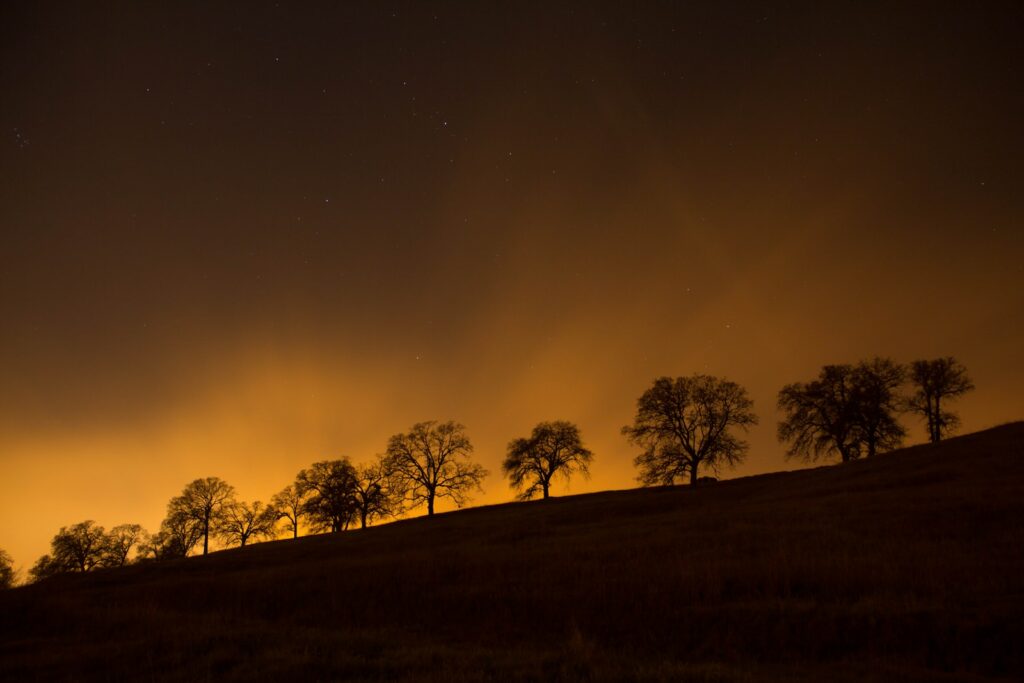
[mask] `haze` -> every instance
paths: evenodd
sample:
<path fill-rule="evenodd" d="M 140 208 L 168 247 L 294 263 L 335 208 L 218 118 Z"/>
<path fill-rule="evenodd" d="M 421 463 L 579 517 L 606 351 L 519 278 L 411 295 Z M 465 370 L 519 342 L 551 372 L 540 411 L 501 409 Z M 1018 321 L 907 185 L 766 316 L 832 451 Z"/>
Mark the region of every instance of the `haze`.
<path fill-rule="evenodd" d="M 197 476 L 222 476 L 246 499 L 267 499 L 312 461 L 347 455 L 359 462 L 383 451 L 388 437 L 420 419 L 463 421 L 490 476 L 477 505 L 513 498 L 498 468 L 507 443 L 544 419 L 574 420 L 594 454 L 593 477 L 554 494 L 634 486 L 633 451 L 618 432 L 655 376 L 703 372 L 727 377 L 748 387 L 762 424 L 750 432 L 751 455 L 730 477 L 792 467 L 775 439 L 775 398 L 782 384 L 811 378 L 822 364 L 884 355 L 900 361 L 954 355 L 967 366 L 978 389 L 959 404 L 965 432 L 1023 417 L 1024 264 L 1020 51 L 1021 15 L 1014 3 L 898 10 L 880 7 L 650 6 L 488 9 L 457 3 L 289 7 L 5 6 L 2 11 L 0 190 L 0 543 L 27 569 L 59 528 L 85 519 L 158 528 L 167 500 Z M 913 443 L 925 440 L 923 426 L 908 421 Z"/>

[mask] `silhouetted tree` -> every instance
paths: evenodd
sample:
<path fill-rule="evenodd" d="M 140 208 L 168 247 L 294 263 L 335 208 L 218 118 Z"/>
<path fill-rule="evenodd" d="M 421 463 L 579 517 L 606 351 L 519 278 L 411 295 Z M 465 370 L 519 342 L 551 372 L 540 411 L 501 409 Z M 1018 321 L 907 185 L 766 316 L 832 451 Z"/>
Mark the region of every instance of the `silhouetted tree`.
<path fill-rule="evenodd" d="M 168 519 L 181 517 L 195 521 L 199 526 L 203 543 L 203 555 L 208 554 L 210 533 L 222 520 L 226 508 L 234 502 L 234 487 L 217 477 L 209 477 L 195 480 L 186 486 L 181 495 L 172 499 L 168 505 Z"/>
<path fill-rule="evenodd" d="M 251 504 L 243 502 L 233 502 L 225 506 L 216 528 L 217 535 L 226 543 L 232 544 L 236 542 L 244 548 L 250 539 L 264 538 L 273 536 L 275 524 L 277 520 L 276 511 L 266 506 L 261 502 L 257 501 Z"/>
<path fill-rule="evenodd" d="M 57 561 L 50 555 L 45 555 L 40 557 L 29 571 L 29 583 L 35 583 L 53 576 L 67 572 L 70 570 Z"/>
<path fill-rule="evenodd" d="M 426 503 L 429 516 L 434 513 L 435 499 L 448 497 L 460 507 L 470 500 L 470 491 L 475 488 L 481 490 L 481 483 L 488 473 L 485 468 L 468 460 L 474 448 L 465 433 L 465 427 L 453 421 L 443 422 L 430 421 L 414 424 L 409 432 L 393 435 L 389 441 L 385 458 L 385 466 L 410 509 Z"/>
<path fill-rule="evenodd" d="M 814 460 L 836 453 L 846 462 L 898 447 L 906 433 L 898 421 L 900 401 L 897 391 L 904 378 L 904 369 L 889 359 L 876 358 L 870 361 L 862 361 L 855 366 L 846 364 L 824 366 L 815 381 L 787 385 L 779 392 L 778 407 L 786 416 L 778 425 L 778 439 L 789 443 L 788 456 Z"/>
<path fill-rule="evenodd" d="M 395 514 L 400 504 L 400 500 L 396 500 L 395 489 L 382 457 L 378 457 L 374 462 L 358 466 L 356 470 L 357 475 L 353 494 L 355 504 L 362 528 L 366 528 L 367 524 L 374 520 Z"/>
<path fill-rule="evenodd" d="M 311 527 L 319 531 L 339 532 L 347 528 L 356 516 L 356 505 L 354 493 L 357 487 L 357 472 L 347 457 L 339 460 L 317 462 L 298 473 L 295 485 L 296 490 L 305 497 L 304 512 L 309 521 Z"/>
<path fill-rule="evenodd" d="M 127 564 L 132 550 L 145 546 L 148 541 L 148 534 L 139 524 L 122 524 L 113 528 L 105 535 L 100 563 L 106 567 L 119 567 Z"/>
<path fill-rule="evenodd" d="M 853 370 L 853 381 L 855 400 L 855 420 L 864 444 L 865 455 L 870 458 L 878 453 L 898 448 L 907 433 L 898 420 L 901 401 L 898 391 L 905 378 L 904 368 L 889 359 L 876 357 L 870 361 L 861 361 Z"/>
<path fill-rule="evenodd" d="M 203 537 L 203 525 L 191 512 L 180 505 L 176 497 L 169 502 L 167 516 L 162 522 L 159 531 L 140 547 L 139 554 L 142 558 L 163 559 L 186 557 Z"/>
<path fill-rule="evenodd" d="M 817 379 L 807 383 L 796 383 L 785 386 L 779 393 L 778 406 L 786 418 L 778 424 L 777 434 L 780 441 L 789 443 L 787 457 L 800 456 L 807 460 L 814 460 L 836 453 L 845 462 L 859 458 L 861 454 L 862 440 L 857 424 L 856 396 L 853 367 L 849 365 L 828 365 L 823 367 Z"/>
<path fill-rule="evenodd" d="M 908 408 L 926 420 L 930 442 L 937 442 L 954 431 L 959 424 L 959 415 L 943 408 L 944 402 L 959 397 L 975 388 L 967 373 L 966 368 L 952 357 L 946 357 L 933 360 L 921 360 L 912 362 L 910 370 L 910 377 L 914 391 L 908 401 Z"/>
<path fill-rule="evenodd" d="M 286 528 L 293 532 L 293 538 L 298 538 L 299 533 L 300 521 L 304 515 L 306 496 L 294 485 L 289 485 L 272 497 L 270 506 L 275 512 L 278 520 L 283 519 L 287 521 Z"/>
<path fill-rule="evenodd" d="M 68 527 L 62 527 L 58 533 L 51 541 L 51 549 L 52 557 L 57 566 L 61 567 L 68 571 L 86 572 L 98 566 L 102 562 L 105 545 L 106 535 L 103 527 L 95 524 L 91 519 Z"/>
<path fill-rule="evenodd" d="M 634 423 L 623 428 L 622 432 L 632 444 L 642 447 L 644 451 L 634 461 L 640 472 L 638 479 L 643 485 L 672 484 L 678 479 L 688 479 L 691 485 L 697 482 L 701 467 L 717 473 L 724 466 L 734 466 L 742 461 L 748 445 L 730 432 L 734 428 L 746 429 L 758 421 L 752 410 L 753 405 L 744 388 L 736 383 L 712 376 L 696 374 L 688 377 L 660 377 L 638 400 Z"/>
<path fill-rule="evenodd" d="M 4 550 L 0 548 L 0 589 L 4 589 L 13 587 L 16 581 L 16 574 L 13 563 L 13 558 Z"/>
<path fill-rule="evenodd" d="M 535 426 L 530 437 L 516 439 L 509 443 L 502 467 L 514 489 L 523 489 L 518 497 L 523 500 L 527 500 L 540 491 L 543 499 L 547 499 L 552 481 L 556 474 L 567 480 L 576 472 L 589 477 L 589 466 L 594 454 L 583 446 L 578 426 L 566 421 L 542 422 Z"/>

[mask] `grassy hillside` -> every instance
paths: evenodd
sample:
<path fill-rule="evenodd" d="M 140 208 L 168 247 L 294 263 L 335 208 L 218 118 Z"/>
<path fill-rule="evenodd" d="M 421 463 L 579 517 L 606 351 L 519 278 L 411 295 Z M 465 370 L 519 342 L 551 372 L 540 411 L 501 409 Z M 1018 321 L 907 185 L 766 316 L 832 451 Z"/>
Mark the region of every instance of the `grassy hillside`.
<path fill-rule="evenodd" d="M 198 558 L 70 577 L 0 594 L 0 680 L 650 680 L 751 681 L 1024 679 L 1024 423 L 1016 423 L 931 446 L 914 447 L 864 462 L 733 480 L 710 485 L 612 492 L 479 508 L 340 534 L 269 543 Z"/>

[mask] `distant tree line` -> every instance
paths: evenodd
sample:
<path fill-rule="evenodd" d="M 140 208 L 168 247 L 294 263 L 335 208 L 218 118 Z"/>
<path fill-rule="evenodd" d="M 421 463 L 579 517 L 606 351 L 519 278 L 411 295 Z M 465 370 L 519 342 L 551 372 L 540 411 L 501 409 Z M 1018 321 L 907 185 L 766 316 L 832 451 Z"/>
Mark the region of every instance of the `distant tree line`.
<path fill-rule="evenodd" d="M 347 457 L 316 462 L 296 473 L 295 479 L 265 503 L 238 500 L 234 487 L 218 477 L 195 479 L 167 503 L 166 517 L 152 536 L 137 524 L 122 524 L 109 531 L 89 520 L 61 529 L 51 540 L 51 552 L 38 560 L 28 573 L 34 582 L 56 574 L 82 572 L 136 562 L 186 557 L 201 548 L 204 555 L 209 552 L 211 536 L 225 546 L 238 546 L 278 537 L 282 530 L 297 539 L 302 528 L 311 533 L 339 533 L 357 525 L 361 528 L 423 507 L 433 516 L 437 500 L 447 499 L 462 508 L 479 489 L 489 471 L 471 460 L 473 448 L 462 423 L 429 421 L 418 423 L 389 439 L 385 453 L 368 463 L 354 464 Z M 778 394 L 778 410 L 784 415 L 777 428 L 778 439 L 787 446 L 787 456 L 813 460 L 831 457 L 847 462 L 898 448 L 907 434 L 898 417 L 906 413 L 923 419 L 930 442 L 936 442 L 952 433 L 960 422 L 948 404 L 974 388 L 965 368 L 952 357 L 901 365 L 883 357 L 852 364 L 824 366 L 814 380 L 786 385 Z M 697 373 L 687 377 L 660 377 L 639 397 L 634 421 L 621 429 L 628 442 L 642 450 L 634 459 L 641 485 L 699 484 L 742 462 L 749 446 L 738 434 L 759 423 L 746 389 L 733 381 Z M 528 436 L 511 440 L 501 469 L 520 500 L 549 497 L 553 481 L 588 475 L 593 453 L 584 446 L 578 426 L 565 420 L 539 423 Z M 10 555 L 0 549 L 0 587 L 11 587 L 17 579 Z"/>

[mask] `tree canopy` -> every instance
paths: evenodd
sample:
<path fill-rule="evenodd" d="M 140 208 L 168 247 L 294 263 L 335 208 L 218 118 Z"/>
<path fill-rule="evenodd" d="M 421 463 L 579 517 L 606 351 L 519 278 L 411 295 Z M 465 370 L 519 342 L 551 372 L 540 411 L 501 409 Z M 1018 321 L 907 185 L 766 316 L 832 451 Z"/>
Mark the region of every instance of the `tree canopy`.
<path fill-rule="evenodd" d="M 529 437 L 516 439 L 509 443 L 502 467 L 514 489 L 520 490 L 519 499 L 528 500 L 539 492 L 545 500 L 549 497 L 550 487 L 556 474 L 568 481 L 575 472 L 589 477 L 589 466 L 594 454 L 583 446 L 579 429 L 575 424 L 566 421 L 542 422 L 535 427 Z"/>
<path fill-rule="evenodd" d="M 474 489 L 480 490 L 482 481 L 488 474 L 487 469 L 469 460 L 474 448 L 465 433 L 465 427 L 453 421 L 443 422 L 429 421 L 414 424 L 408 432 L 394 435 L 389 441 L 384 465 L 392 475 L 396 490 L 401 492 L 408 507 L 413 508 L 426 503 L 428 515 L 434 514 L 436 498 L 450 498 L 459 508 L 470 500 L 470 492 Z"/>
<path fill-rule="evenodd" d="M 778 426 L 778 440 L 789 444 L 787 456 L 814 460 L 836 454 L 845 462 L 897 448 L 906 434 L 898 419 L 901 402 L 898 390 L 904 380 L 904 369 L 889 359 L 877 358 L 853 365 L 845 364 L 824 366 L 814 381 L 787 385 L 779 393 L 778 406 L 785 416 Z"/>
<path fill-rule="evenodd" d="M 623 427 L 622 432 L 631 443 L 645 449 L 634 459 L 639 471 L 638 480 L 644 485 L 671 484 L 680 479 L 696 484 L 701 468 L 717 473 L 722 467 L 740 464 L 749 445 L 733 433 L 734 428 L 744 430 L 757 423 L 757 417 L 752 411 L 753 404 L 745 389 L 737 383 L 709 375 L 696 374 L 688 377 L 661 377 L 637 400 L 637 411 L 633 424 Z"/>
<path fill-rule="evenodd" d="M 930 442 L 937 442 L 955 431 L 960 421 L 958 414 L 945 408 L 945 403 L 961 396 L 975 388 L 967 373 L 966 368 L 953 357 L 944 357 L 932 360 L 919 360 L 912 363 L 910 369 L 910 377 L 914 390 L 908 401 L 908 410 L 925 419 Z"/>

